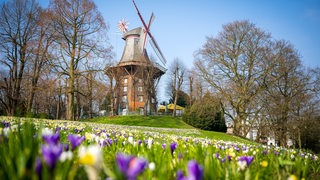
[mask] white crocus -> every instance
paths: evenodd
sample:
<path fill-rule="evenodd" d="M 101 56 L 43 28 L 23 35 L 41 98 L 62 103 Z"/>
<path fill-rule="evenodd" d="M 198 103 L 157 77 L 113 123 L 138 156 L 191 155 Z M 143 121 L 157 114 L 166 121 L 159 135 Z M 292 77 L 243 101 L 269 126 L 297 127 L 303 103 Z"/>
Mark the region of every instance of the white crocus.
<path fill-rule="evenodd" d="M 128 141 L 130 144 L 134 144 L 134 141 L 132 136 L 130 136 L 128 137 Z"/>
<path fill-rule="evenodd" d="M 73 153 L 70 151 L 64 151 L 60 156 L 59 160 L 62 162 L 63 162 L 67 160 L 71 160 L 73 156 Z"/>
<path fill-rule="evenodd" d="M 53 133 L 53 131 L 51 129 L 47 128 L 43 128 L 42 131 L 42 135 L 52 135 Z"/>
<path fill-rule="evenodd" d="M 150 136 L 148 139 L 148 148 L 151 149 L 153 140 Z"/>
<path fill-rule="evenodd" d="M 153 171 L 155 168 L 155 163 L 154 162 L 150 162 L 152 163 L 148 163 L 150 164 L 148 165 L 150 170 Z"/>
<path fill-rule="evenodd" d="M 240 169 L 240 170 L 244 170 L 245 169 L 247 165 L 246 161 L 238 161 L 237 163 Z"/>

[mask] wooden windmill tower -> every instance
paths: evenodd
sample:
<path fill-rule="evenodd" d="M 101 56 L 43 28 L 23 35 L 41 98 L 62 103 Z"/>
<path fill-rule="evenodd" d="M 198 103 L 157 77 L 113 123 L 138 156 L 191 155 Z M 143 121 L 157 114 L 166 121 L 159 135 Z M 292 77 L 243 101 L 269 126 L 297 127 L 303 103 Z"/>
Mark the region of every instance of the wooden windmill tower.
<path fill-rule="evenodd" d="M 162 66 L 149 58 L 146 48 L 145 49 L 147 37 L 150 37 L 150 44 L 161 62 L 165 65 L 166 61 L 160 49 L 150 31 L 150 26 L 154 18 L 153 13 L 151 16 L 147 26 L 134 1 L 133 3 L 136 10 L 143 25 L 143 27 L 138 27 L 131 30 L 127 30 L 127 21 L 123 20 L 119 22 L 119 28 L 123 33 L 122 39 L 125 40 L 125 47 L 121 59 L 117 65 L 106 69 L 106 73 L 110 78 L 112 93 L 113 94 L 111 106 L 112 111 L 116 114 L 127 114 L 130 112 L 140 112 L 140 114 L 146 114 L 150 112 L 155 112 L 157 103 L 156 96 L 156 87 L 162 75 L 165 73 L 166 69 Z M 113 86 L 113 81 L 116 84 Z"/>

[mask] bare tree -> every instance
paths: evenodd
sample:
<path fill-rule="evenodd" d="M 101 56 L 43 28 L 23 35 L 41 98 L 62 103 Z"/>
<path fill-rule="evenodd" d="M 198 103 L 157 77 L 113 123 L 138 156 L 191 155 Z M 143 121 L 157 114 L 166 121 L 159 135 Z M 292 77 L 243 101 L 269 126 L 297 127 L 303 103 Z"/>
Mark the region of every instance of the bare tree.
<path fill-rule="evenodd" d="M 268 52 L 270 41 L 270 35 L 258 28 L 253 24 L 247 21 L 236 21 L 234 22 L 223 26 L 223 31 L 219 33 L 217 37 L 208 37 L 206 42 L 203 47 L 199 52 L 195 65 L 200 76 L 212 87 L 221 94 L 223 104 L 224 114 L 234 122 L 234 134 L 241 136 L 246 136 L 251 127 L 250 124 L 253 124 L 252 117 L 256 112 L 258 106 L 254 103 L 259 94 L 264 88 L 262 82 L 271 69 L 268 65 L 272 64 L 267 52 Z"/>
<path fill-rule="evenodd" d="M 169 82 L 173 93 L 174 101 L 174 108 L 172 116 L 175 117 L 176 117 L 176 108 L 179 92 L 181 90 L 184 79 L 186 69 L 181 61 L 177 58 L 175 58 L 170 68 L 169 72 L 170 80 Z"/>
<path fill-rule="evenodd" d="M 308 124 L 308 119 L 312 119 L 310 116 L 310 108 L 314 107 L 312 102 L 314 94 L 315 80 L 312 80 L 312 72 L 305 70 L 301 63 L 301 61 L 298 52 L 294 49 L 293 45 L 286 41 L 282 40 L 274 43 L 273 49 L 275 60 L 276 58 L 274 69 L 271 71 L 268 82 L 274 82 L 266 84 L 267 88 L 266 107 L 269 113 L 269 117 L 272 123 L 276 138 L 281 146 L 287 146 L 288 139 L 292 139 L 295 133 L 297 132 L 297 140 L 300 147 L 301 147 L 301 136 L 302 128 Z"/>
<path fill-rule="evenodd" d="M 30 92 L 28 96 L 27 103 L 27 112 L 31 112 L 32 110 L 35 95 L 38 89 L 37 86 L 38 86 L 38 82 L 45 65 L 48 65 L 48 61 L 50 54 L 50 47 L 53 41 L 53 37 L 54 33 L 52 30 L 51 21 L 50 23 L 51 14 L 52 13 L 47 10 L 43 10 L 40 15 L 40 19 L 38 23 L 38 27 L 36 31 L 34 32 L 37 36 L 35 37 L 37 37 L 31 45 L 31 57 L 32 57 L 30 65 L 30 82 L 31 80 L 30 87 Z"/>
<path fill-rule="evenodd" d="M 2 3 L 0 11 L 0 52 L 4 58 L 0 59 L 0 63 L 4 65 L 6 73 L 2 84 L 0 88 L 3 93 L 0 100 L 5 108 L 8 115 L 13 115 L 22 109 L 21 86 L 24 76 L 26 64 L 30 59 L 30 50 L 29 46 L 36 36 L 35 31 L 37 27 L 41 8 L 35 0 L 13 0 Z"/>
<path fill-rule="evenodd" d="M 103 19 L 97 8 L 92 0 L 85 0 L 81 1 L 71 0 L 55 0 L 51 2 L 50 7 L 54 14 L 53 17 L 54 29 L 57 35 L 55 38 L 58 47 L 57 51 L 59 54 L 59 59 L 55 63 L 57 71 L 68 77 L 67 96 L 68 94 L 67 113 L 67 119 L 75 120 L 75 94 L 76 72 L 81 73 L 81 69 L 80 67 L 85 60 L 91 60 L 95 58 L 105 58 L 110 52 L 110 47 L 105 44 L 106 41 L 105 36 L 107 28 Z"/>
<path fill-rule="evenodd" d="M 191 70 L 188 70 L 187 73 L 187 81 L 189 88 L 188 87 L 189 91 L 189 105 L 192 106 L 193 102 L 195 99 L 194 86 L 196 75 L 195 71 Z"/>

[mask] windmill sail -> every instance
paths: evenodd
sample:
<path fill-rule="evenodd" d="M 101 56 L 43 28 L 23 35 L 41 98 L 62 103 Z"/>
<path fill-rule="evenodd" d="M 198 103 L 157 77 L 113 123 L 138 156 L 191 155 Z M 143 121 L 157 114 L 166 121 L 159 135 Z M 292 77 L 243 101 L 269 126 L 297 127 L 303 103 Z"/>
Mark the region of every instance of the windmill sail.
<path fill-rule="evenodd" d="M 151 20 L 152 22 L 154 17 L 153 14 L 151 15 L 150 20 L 148 26 L 146 24 L 142 16 L 141 15 L 139 10 L 134 1 L 135 0 L 132 0 L 133 3 L 140 19 L 141 20 L 144 27 L 146 31 L 147 35 L 149 35 L 151 41 L 150 42 L 151 45 L 153 49 L 162 63 L 165 65 L 166 64 L 166 60 L 158 45 L 156 41 L 150 32 L 150 28 L 149 30 L 151 24 Z"/>
<path fill-rule="evenodd" d="M 166 64 L 166 60 L 160 49 L 155 40 L 156 39 L 150 39 L 150 41 L 149 41 L 151 46 L 160 60 L 164 65 Z"/>

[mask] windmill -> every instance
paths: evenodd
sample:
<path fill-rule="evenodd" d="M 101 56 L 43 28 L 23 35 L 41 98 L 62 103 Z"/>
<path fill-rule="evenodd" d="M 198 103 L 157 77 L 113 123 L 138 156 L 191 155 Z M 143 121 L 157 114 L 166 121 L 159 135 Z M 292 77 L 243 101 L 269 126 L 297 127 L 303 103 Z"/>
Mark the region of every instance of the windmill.
<path fill-rule="evenodd" d="M 138 110 L 142 113 L 157 111 L 156 104 L 157 106 L 156 95 L 156 87 L 161 77 L 166 71 L 166 69 L 158 63 L 150 60 L 146 48 L 147 39 L 148 39 L 152 48 L 164 66 L 166 65 L 166 60 L 150 30 L 151 25 L 154 19 L 154 15 L 152 12 L 148 23 L 145 22 L 137 6 L 133 0 L 133 4 L 143 25 L 143 26 L 128 30 L 129 22 L 124 18 L 119 21 L 118 26 L 119 29 L 122 33 L 122 39 L 125 40 L 125 46 L 120 60 L 117 66 L 107 68 L 106 73 L 110 79 L 111 84 L 114 80 L 116 83 L 113 89 L 112 83 L 111 85 L 114 97 L 112 107 L 119 112 L 114 114 L 125 114 L 129 112 L 135 112 Z"/>

